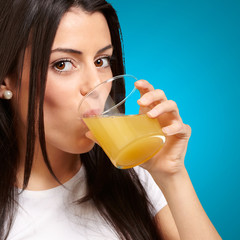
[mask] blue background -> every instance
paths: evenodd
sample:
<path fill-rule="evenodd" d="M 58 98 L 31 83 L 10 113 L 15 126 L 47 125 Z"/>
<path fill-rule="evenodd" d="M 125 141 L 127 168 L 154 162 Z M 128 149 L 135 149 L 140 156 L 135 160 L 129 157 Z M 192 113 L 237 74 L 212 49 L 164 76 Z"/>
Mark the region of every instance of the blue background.
<path fill-rule="evenodd" d="M 239 239 L 240 218 L 240 179 L 239 175 L 240 161 L 239 147 L 240 126 L 239 122 L 240 110 L 240 1 L 226 0 L 203 0 L 199 1 L 155 0 L 144 1 L 134 0 L 109 0 L 117 11 L 122 26 L 127 73 L 132 74 L 139 78 L 144 78 L 151 82 L 155 88 L 159 88 L 164 90 L 168 98 L 177 102 L 183 121 L 192 127 L 192 133 L 186 157 L 186 166 L 198 196 L 206 212 L 223 239 Z"/>

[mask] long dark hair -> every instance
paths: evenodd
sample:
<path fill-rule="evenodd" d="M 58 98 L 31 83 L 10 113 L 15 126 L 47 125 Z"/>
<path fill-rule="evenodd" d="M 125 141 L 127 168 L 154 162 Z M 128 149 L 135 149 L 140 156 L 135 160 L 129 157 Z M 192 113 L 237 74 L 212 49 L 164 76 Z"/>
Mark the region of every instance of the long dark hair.
<path fill-rule="evenodd" d="M 24 54 L 27 46 L 31 45 L 31 62 L 29 84 L 29 97 L 27 123 L 27 138 L 23 189 L 27 187 L 31 171 L 34 153 L 35 126 L 37 116 L 39 139 L 44 160 L 53 177 L 57 180 L 51 167 L 47 154 L 45 140 L 43 114 L 43 105 L 50 52 L 59 23 L 63 15 L 72 7 L 79 7 L 88 12 L 100 12 L 105 16 L 110 30 L 115 59 L 111 64 L 113 75 L 124 74 L 124 68 L 121 41 L 121 31 L 116 13 L 112 6 L 104 0 L 43 0 L 39 1 L 33 0 L 0 0 L 0 85 L 4 83 L 4 79 L 8 76 L 14 76 L 18 90 L 21 86 L 21 82 Z M 160 239 L 154 218 L 151 213 L 151 205 L 143 188 L 134 170 L 119 170 L 112 165 L 103 151 L 99 146 L 95 146 L 90 152 L 81 154 L 81 160 L 86 169 L 88 190 L 87 194 L 84 198 L 79 200 L 79 204 L 91 198 L 102 216 L 115 230 L 121 239 Z M 14 220 L 14 216 L 17 205 L 18 195 L 16 188 L 16 176 L 18 168 L 18 141 L 15 126 L 18 118 L 7 100 L 1 99 L 0 104 L 0 225 L 0 239 L 7 239 L 9 231 Z M 114 96 L 114 88 L 120 89 L 124 95 L 124 85 L 113 87 L 112 93 Z"/>

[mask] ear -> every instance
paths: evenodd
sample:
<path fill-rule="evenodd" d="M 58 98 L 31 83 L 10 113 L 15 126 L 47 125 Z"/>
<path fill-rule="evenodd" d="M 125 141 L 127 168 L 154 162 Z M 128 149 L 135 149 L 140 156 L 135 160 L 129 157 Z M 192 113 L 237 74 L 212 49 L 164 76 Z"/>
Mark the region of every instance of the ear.
<path fill-rule="evenodd" d="M 13 88 L 12 90 L 11 85 L 11 79 L 8 77 L 7 77 L 3 80 L 5 81 L 1 84 L 3 85 L 0 85 L 0 99 L 11 99 L 12 95 Z"/>

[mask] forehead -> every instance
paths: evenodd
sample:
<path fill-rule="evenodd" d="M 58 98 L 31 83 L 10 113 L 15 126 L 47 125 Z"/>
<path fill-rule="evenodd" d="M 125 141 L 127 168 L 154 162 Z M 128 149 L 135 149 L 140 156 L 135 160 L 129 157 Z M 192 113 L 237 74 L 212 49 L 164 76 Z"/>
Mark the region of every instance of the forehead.
<path fill-rule="evenodd" d="M 63 17 L 60 22 L 54 41 L 53 45 L 53 49 L 60 47 L 69 47 L 78 49 L 82 51 L 87 50 L 94 48 L 100 48 L 104 45 L 111 44 L 111 38 L 109 28 L 106 20 L 103 14 L 99 12 L 90 13 L 86 12 L 79 8 L 71 8 Z"/>

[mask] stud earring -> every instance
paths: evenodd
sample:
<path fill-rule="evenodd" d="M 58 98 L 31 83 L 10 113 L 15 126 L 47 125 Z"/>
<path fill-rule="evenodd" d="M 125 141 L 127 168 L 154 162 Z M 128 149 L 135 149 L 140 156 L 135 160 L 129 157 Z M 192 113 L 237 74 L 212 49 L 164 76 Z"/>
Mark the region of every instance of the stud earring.
<path fill-rule="evenodd" d="M 5 90 L 3 94 L 4 99 L 10 100 L 11 99 L 13 95 L 12 91 L 9 90 Z"/>

